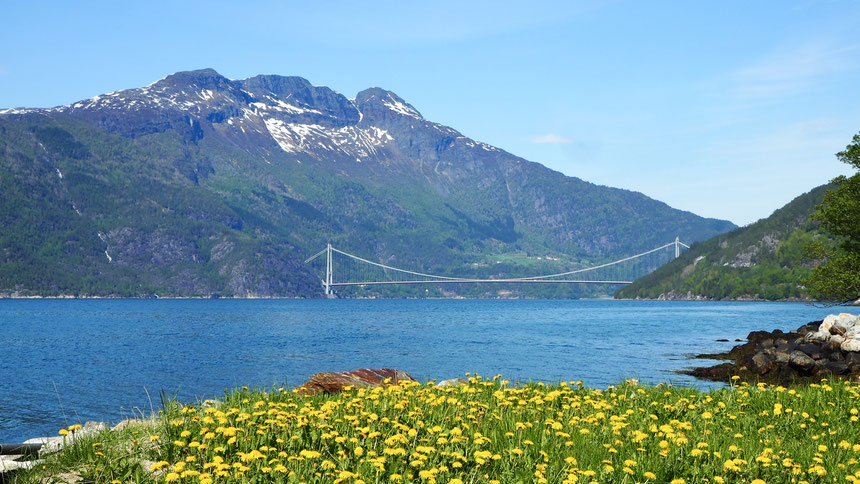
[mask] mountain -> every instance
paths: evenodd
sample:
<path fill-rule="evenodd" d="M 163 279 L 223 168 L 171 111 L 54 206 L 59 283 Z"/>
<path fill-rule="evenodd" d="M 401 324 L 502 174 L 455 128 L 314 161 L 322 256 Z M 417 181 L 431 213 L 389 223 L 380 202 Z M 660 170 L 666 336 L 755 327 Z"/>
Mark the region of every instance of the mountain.
<path fill-rule="evenodd" d="M 319 277 L 301 262 L 329 242 L 366 258 L 426 272 L 482 276 L 527 274 L 539 262 L 566 268 L 615 258 L 660 245 L 678 235 L 685 241 L 703 240 L 735 227 L 730 222 L 700 217 L 631 191 L 599 186 L 559 173 L 467 137 L 453 129 L 425 119 L 418 110 L 392 92 L 377 88 L 366 89 L 352 99 L 298 77 L 265 75 L 232 81 L 209 69 L 176 73 L 143 88 L 124 90 L 49 109 L 0 109 L 0 295 L 310 296 L 319 294 Z"/>
<path fill-rule="evenodd" d="M 820 204 L 826 191 L 832 189 L 833 185 L 823 185 L 799 196 L 767 218 L 746 226 L 693 245 L 676 259 L 618 291 L 615 297 L 622 298 L 674 299 L 761 299 L 768 300 L 809 299 L 801 283 L 818 261 L 811 261 L 804 257 L 804 247 L 817 238 L 832 245 L 832 237 L 818 228 L 818 223 L 810 219 L 816 205 Z"/>

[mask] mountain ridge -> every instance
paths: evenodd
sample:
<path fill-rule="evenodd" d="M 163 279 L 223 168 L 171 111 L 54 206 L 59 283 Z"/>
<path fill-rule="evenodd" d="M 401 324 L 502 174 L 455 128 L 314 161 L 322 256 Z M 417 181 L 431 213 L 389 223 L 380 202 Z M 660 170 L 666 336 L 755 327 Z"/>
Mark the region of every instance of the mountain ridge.
<path fill-rule="evenodd" d="M 826 184 L 798 196 L 766 218 L 695 244 L 678 258 L 618 291 L 616 297 L 625 298 L 699 300 L 809 300 L 802 282 L 820 261 L 808 260 L 804 253 L 805 246 L 816 240 L 833 245 L 833 237 L 819 228 L 819 224 L 810 217 L 816 206 L 820 204 L 826 191 L 833 189 L 833 185 Z"/>
<path fill-rule="evenodd" d="M 465 271 L 467 263 L 501 254 L 519 254 L 524 261 L 534 254 L 555 254 L 574 265 L 631 253 L 675 238 L 698 240 L 734 227 L 730 222 L 699 217 L 633 191 L 600 186 L 558 172 L 467 137 L 455 129 L 425 119 L 416 108 L 392 92 L 379 88 L 362 89 L 353 100 L 296 76 L 264 75 L 233 81 L 210 69 L 174 73 L 145 87 L 122 90 L 50 109 L 0 109 L 0 140 L 7 183 L 41 163 L 69 176 L 32 185 L 35 191 L 56 190 L 64 205 L 95 218 L 89 222 L 104 225 L 105 251 L 148 240 L 132 200 L 125 200 L 118 186 L 169 211 L 170 222 L 185 226 L 190 214 L 170 208 L 170 198 L 194 206 L 207 199 L 191 219 L 207 227 L 194 237 L 177 235 L 192 262 L 195 256 L 205 266 L 214 263 L 204 232 L 224 230 L 235 247 L 240 238 L 257 257 L 279 247 L 294 261 L 329 241 L 343 243 L 379 260 L 391 258 L 421 270 Z M 201 283 L 182 294 L 249 294 L 254 277 L 232 289 L 221 290 L 236 267 L 190 267 Z M 135 261 L 134 267 L 146 273 L 141 254 L 148 250 L 165 251 L 144 244 L 139 252 L 115 251 L 123 256 L 107 264 Z M 312 286 L 313 280 L 290 262 L 292 273 Z M 514 273 L 524 268 L 502 264 L 496 272 Z M 0 293 L 16 278 L 0 278 Z M 289 276 L 270 274 L 266 277 L 281 281 Z M 155 198 L 142 190 L 157 187 Z M 153 283 L 152 287 L 173 287 L 177 285 Z M 115 195 L 125 202 L 108 203 Z M 248 264 L 250 252 L 239 258 Z M 101 198 L 85 193 L 93 189 Z"/>

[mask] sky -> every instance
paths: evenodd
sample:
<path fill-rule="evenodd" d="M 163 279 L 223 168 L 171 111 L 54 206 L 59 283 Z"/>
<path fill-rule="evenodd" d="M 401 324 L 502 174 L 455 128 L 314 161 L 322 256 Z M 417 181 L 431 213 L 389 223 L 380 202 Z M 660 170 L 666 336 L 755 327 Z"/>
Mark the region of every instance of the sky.
<path fill-rule="evenodd" d="M 593 183 L 638 191 L 678 208 L 744 225 L 766 216 L 795 197 L 851 169 L 835 157 L 860 130 L 860 2 L 852 1 L 562 1 L 558 2 L 458 1 L 409 2 L 397 1 L 349 2 L 220 1 L 78 2 L 4 2 L 0 34 L 0 107 L 51 107 L 126 88 L 141 87 L 174 72 L 209 67 L 235 80 L 261 74 L 297 75 L 351 97 L 373 85 L 394 91 L 430 120 L 453 127 L 465 135 Z"/>

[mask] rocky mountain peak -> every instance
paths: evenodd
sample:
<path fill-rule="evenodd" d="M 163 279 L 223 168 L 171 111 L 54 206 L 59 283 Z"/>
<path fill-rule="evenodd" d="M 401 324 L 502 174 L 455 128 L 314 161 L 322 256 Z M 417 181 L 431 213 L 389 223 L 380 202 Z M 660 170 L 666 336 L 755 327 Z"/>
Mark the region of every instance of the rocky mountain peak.
<path fill-rule="evenodd" d="M 317 114 L 328 118 L 324 124 L 330 125 L 343 126 L 357 123 L 360 118 L 360 114 L 354 105 L 344 96 L 325 86 L 314 86 L 304 78 L 294 76 L 260 75 L 239 82 L 243 90 L 255 97 L 255 101 L 279 106 L 294 113 Z"/>
<path fill-rule="evenodd" d="M 287 96 L 301 92 L 310 92 L 318 89 L 304 78 L 297 76 L 263 75 L 259 75 L 241 81 L 244 89 L 251 91 L 262 91 L 282 96 Z M 322 90 L 328 88 L 318 88 Z"/>
<path fill-rule="evenodd" d="M 364 115 L 374 117 L 380 116 L 385 117 L 394 116 L 399 117 L 406 116 L 418 119 L 424 119 L 420 112 L 393 92 L 378 87 L 374 87 L 362 91 L 358 93 L 355 99 L 355 103 L 358 108 Z"/>
<path fill-rule="evenodd" d="M 213 69 L 208 68 L 197 70 L 183 71 L 172 74 L 157 82 L 152 86 L 181 88 L 192 86 L 203 89 L 222 90 L 231 87 L 233 82 L 220 74 Z"/>

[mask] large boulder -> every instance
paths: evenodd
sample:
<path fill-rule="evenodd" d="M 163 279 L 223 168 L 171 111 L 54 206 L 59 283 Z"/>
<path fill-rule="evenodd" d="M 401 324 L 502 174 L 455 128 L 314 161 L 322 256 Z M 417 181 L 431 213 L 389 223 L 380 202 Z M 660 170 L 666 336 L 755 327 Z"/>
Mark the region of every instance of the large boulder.
<path fill-rule="evenodd" d="M 831 314 L 825 317 L 818 328 L 819 331 L 825 331 L 829 333 L 830 328 L 832 327 L 837 320 L 839 316 Z"/>
<path fill-rule="evenodd" d="M 807 343 L 796 346 L 796 350 L 802 352 L 808 356 L 813 359 L 817 359 L 821 358 L 822 345 L 817 344 Z"/>
<path fill-rule="evenodd" d="M 789 366 L 797 371 L 801 373 L 808 374 L 814 369 L 816 365 L 814 360 L 802 351 L 793 351 L 789 357 Z"/>
<path fill-rule="evenodd" d="M 387 384 L 398 384 L 402 381 L 416 381 L 413 377 L 407 373 L 397 369 L 382 368 L 384 369 L 359 369 L 347 372 L 325 372 L 312 375 L 307 383 L 296 388 L 296 392 L 302 395 L 311 395 L 323 393 L 337 393 L 343 391 L 345 387 L 362 388 L 375 387 Z"/>
<path fill-rule="evenodd" d="M 849 366 L 854 372 L 860 373 L 860 353 L 856 352 L 850 352 L 846 354 L 844 359 Z"/>
<path fill-rule="evenodd" d="M 789 363 L 790 355 L 789 353 L 782 351 L 777 351 L 773 353 L 774 363 L 778 365 L 786 365 Z"/>
<path fill-rule="evenodd" d="M 780 331 L 767 332 L 755 331 L 749 334 L 748 342 L 734 347 L 728 353 L 699 355 L 700 358 L 733 360 L 734 363 L 721 365 L 708 369 L 695 369 L 687 373 L 701 378 L 728 381 L 735 375 L 747 381 L 764 381 L 772 383 L 786 384 L 817 381 L 827 374 L 860 380 L 860 318 L 848 313 L 829 316 L 822 321 L 813 321 L 787 333 Z"/>
<path fill-rule="evenodd" d="M 750 360 L 748 366 L 750 370 L 761 375 L 766 374 L 770 370 L 772 365 L 772 361 L 767 354 L 763 352 L 759 352 L 754 355 Z"/>
<path fill-rule="evenodd" d="M 840 347 L 843 351 L 848 352 L 856 352 L 860 351 L 860 339 L 853 338 L 851 339 L 847 339 L 842 342 Z"/>
<path fill-rule="evenodd" d="M 833 323 L 833 327 L 846 330 L 856 325 L 858 317 L 849 313 L 840 313 L 836 319 Z"/>
<path fill-rule="evenodd" d="M 815 332 L 806 333 L 805 338 L 806 340 L 812 342 L 822 342 L 826 341 L 830 338 L 831 334 L 829 330 L 832 326 L 827 329 L 821 329 Z"/>
<path fill-rule="evenodd" d="M 836 375 L 843 375 L 849 373 L 850 369 L 848 364 L 844 361 L 830 361 L 823 367 L 832 373 Z"/>

